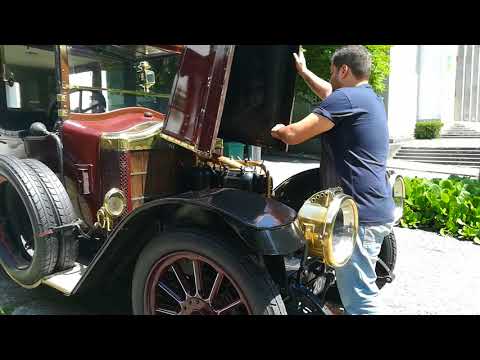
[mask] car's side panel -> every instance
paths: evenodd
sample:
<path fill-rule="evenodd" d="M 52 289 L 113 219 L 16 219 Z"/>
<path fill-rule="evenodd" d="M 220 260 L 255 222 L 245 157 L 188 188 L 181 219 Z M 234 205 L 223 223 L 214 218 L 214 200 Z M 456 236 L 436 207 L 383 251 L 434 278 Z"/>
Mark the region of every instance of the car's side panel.
<path fill-rule="evenodd" d="M 304 243 L 303 234 L 296 224 L 296 212 L 277 201 L 255 194 L 233 189 L 213 189 L 200 192 L 191 192 L 175 197 L 152 201 L 135 210 L 121 221 L 91 262 L 86 272 L 74 290 L 74 292 L 90 287 L 116 272 L 121 265 L 131 264 L 144 246 L 158 230 L 164 226 L 195 226 L 199 228 L 202 223 L 208 222 L 209 218 L 214 220 L 213 225 L 219 229 L 223 228 L 229 231 L 225 241 L 240 241 L 254 253 L 266 255 L 285 255 L 300 249 Z"/>

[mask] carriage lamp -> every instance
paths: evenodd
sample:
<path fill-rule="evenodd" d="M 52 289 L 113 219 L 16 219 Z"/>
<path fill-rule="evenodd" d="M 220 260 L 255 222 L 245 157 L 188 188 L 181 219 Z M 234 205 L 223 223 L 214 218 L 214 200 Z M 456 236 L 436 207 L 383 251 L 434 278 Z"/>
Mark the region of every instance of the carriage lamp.
<path fill-rule="evenodd" d="M 109 216 L 113 217 L 118 217 L 122 214 L 126 207 L 127 202 L 124 193 L 120 190 L 116 188 L 113 188 L 107 192 L 105 196 L 104 201 L 103 207 Z"/>
<path fill-rule="evenodd" d="M 398 224 L 403 215 L 404 202 L 406 193 L 404 180 L 402 176 L 391 171 L 387 172 L 388 176 L 388 180 L 390 184 L 393 198 L 395 206 L 394 211 L 394 220 L 395 224 Z"/>
<path fill-rule="evenodd" d="M 352 256 L 358 231 L 358 208 L 353 198 L 343 193 L 342 188 L 333 188 L 315 194 L 306 201 L 298 213 L 298 221 L 303 232 L 307 243 L 309 256 L 319 257 L 326 265 L 333 267 L 341 267 L 345 265 Z"/>

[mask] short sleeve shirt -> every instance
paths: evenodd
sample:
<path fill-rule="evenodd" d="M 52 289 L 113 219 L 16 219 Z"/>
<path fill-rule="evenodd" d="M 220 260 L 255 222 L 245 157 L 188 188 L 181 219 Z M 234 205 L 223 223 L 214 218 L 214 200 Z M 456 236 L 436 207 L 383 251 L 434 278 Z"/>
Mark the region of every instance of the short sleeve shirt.
<path fill-rule="evenodd" d="M 369 84 L 356 87 L 338 89 L 322 102 L 315 106 L 312 112 L 327 118 L 335 124 L 334 128 L 323 135 L 323 140 L 333 153 L 336 172 L 345 193 L 353 197 L 359 207 L 359 222 L 364 225 L 379 225 L 393 222 L 394 203 L 392 198 L 391 189 L 386 176 L 386 165 L 389 149 L 389 138 L 387 118 L 383 101 L 373 90 Z"/>

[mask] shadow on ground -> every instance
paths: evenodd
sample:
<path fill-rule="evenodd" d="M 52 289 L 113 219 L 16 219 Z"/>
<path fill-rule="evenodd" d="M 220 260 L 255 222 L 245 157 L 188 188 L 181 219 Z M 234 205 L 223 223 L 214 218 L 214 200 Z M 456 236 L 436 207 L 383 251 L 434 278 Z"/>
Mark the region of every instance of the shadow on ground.
<path fill-rule="evenodd" d="M 54 289 L 43 285 L 31 290 L 20 287 L 2 271 L 0 271 L 0 306 L 7 314 L 18 315 L 112 315 L 126 315 L 131 314 L 131 307 L 129 289 L 119 286 L 113 287 L 102 292 L 98 291 L 91 291 L 87 293 L 75 295 L 69 297 Z"/>

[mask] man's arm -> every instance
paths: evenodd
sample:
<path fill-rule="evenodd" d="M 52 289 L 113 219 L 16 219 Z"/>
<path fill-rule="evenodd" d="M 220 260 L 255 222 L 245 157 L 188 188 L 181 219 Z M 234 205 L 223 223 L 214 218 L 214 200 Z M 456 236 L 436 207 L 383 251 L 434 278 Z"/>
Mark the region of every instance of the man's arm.
<path fill-rule="evenodd" d="M 302 51 L 300 51 L 298 56 L 295 52 L 294 56 L 298 73 L 305 81 L 310 88 L 319 98 L 323 100 L 327 98 L 332 92 L 332 87 L 330 83 L 322 79 L 316 75 L 307 68 L 306 61 Z"/>
<path fill-rule="evenodd" d="M 273 137 L 280 140 L 289 145 L 296 145 L 304 142 L 318 135 L 328 131 L 334 127 L 334 123 L 326 117 L 312 113 L 299 122 L 286 126 L 282 124 L 276 125 L 271 131 L 272 138 Z"/>

